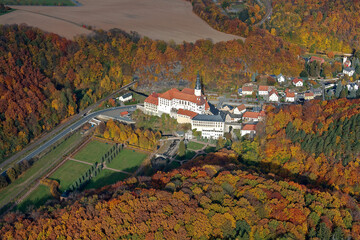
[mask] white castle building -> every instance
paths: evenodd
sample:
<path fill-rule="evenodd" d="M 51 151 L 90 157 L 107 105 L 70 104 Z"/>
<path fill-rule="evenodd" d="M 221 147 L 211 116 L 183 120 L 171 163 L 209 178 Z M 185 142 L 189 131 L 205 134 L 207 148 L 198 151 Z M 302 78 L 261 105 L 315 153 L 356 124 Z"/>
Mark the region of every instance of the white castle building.
<path fill-rule="evenodd" d="M 201 87 L 200 78 L 198 75 L 197 79 L 195 89 L 186 88 L 181 91 L 174 88 L 165 92 L 160 94 L 154 93 L 145 99 L 144 106 L 146 112 L 151 114 L 160 115 L 164 113 L 172 115 L 177 113 L 179 109 L 189 110 L 198 114 L 210 114 L 210 107 L 205 97 L 201 92 Z"/>
<path fill-rule="evenodd" d="M 186 88 L 181 91 L 174 88 L 165 92 L 160 94 L 156 93 L 151 94 L 148 98 L 145 99 L 143 111 L 148 114 L 156 115 L 160 116 L 165 113 L 178 120 L 179 123 L 190 123 L 193 129 L 201 132 L 203 138 L 217 138 L 224 135 L 224 131 L 225 117 L 218 115 L 213 115 L 210 111 L 210 106 L 207 101 L 205 96 L 201 93 L 201 87 L 200 78 L 198 74 L 196 82 L 195 89 Z"/>

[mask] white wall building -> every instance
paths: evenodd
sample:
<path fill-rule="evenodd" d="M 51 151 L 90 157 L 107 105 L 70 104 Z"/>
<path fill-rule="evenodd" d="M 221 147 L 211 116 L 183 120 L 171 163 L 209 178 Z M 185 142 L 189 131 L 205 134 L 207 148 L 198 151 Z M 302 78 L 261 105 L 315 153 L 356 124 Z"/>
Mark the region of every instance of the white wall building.
<path fill-rule="evenodd" d="M 295 93 L 293 92 L 286 92 L 286 97 L 285 101 L 288 102 L 295 102 Z"/>
<path fill-rule="evenodd" d="M 253 136 L 256 134 L 256 125 L 252 124 L 246 124 L 248 125 L 244 125 L 244 126 L 241 130 L 241 136 L 245 136 L 245 135 L 249 134 Z"/>
<path fill-rule="evenodd" d="M 343 74 L 348 75 L 350 77 L 354 75 L 355 71 L 356 70 L 352 67 L 348 67 L 343 69 Z"/>
<path fill-rule="evenodd" d="M 272 90 L 269 94 L 269 101 L 274 102 L 278 102 L 279 100 L 279 96 L 276 90 Z"/>
<path fill-rule="evenodd" d="M 285 77 L 281 74 L 280 74 L 276 76 L 277 81 L 280 83 L 286 82 L 285 81 Z"/>
<path fill-rule="evenodd" d="M 192 118 L 191 125 L 192 129 L 196 129 L 196 130 L 201 132 L 202 137 L 207 138 L 211 138 L 216 139 L 220 137 L 223 137 L 224 133 L 225 124 L 225 120 L 224 116 L 220 113 L 217 115 L 208 115 L 200 114 Z"/>
<path fill-rule="evenodd" d="M 246 106 L 243 104 L 239 106 L 235 108 L 234 107 L 233 113 L 236 114 L 244 114 L 242 113 L 246 112 Z"/>
<path fill-rule="evenodd" d="M 269 93 L 269 86 L 259 86 L 258 93 L 260 96 L 267 96 Z"/>
<path fill-rule="evenodd" d="M 123 95 L 118 98 L 118 100 L 122 101 L 123 102 L 130 101 L 132 98 L 132 93 L 127 93 Z"/>
<path fill-rule="evenodd" d="M 302 87 L 303 85 L 303 80 L 298 78 L 296 78 L 292 81 L 293 85 L 295 85 L 297 87 Z"/>

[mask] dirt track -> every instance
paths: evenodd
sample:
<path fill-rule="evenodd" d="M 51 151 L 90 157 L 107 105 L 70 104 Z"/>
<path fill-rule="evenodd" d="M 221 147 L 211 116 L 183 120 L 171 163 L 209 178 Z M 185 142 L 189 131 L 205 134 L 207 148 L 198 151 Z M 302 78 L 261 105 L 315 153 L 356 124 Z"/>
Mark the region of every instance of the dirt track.
<path fill-rule="evenodd" d="M 12 6 L 18 10 L 11 13 L 0 16 L 0 24 L 26 23 L 28 25 L 35 26 L 46 31 L 53 32 L 71 39 L 78 34 L 88 34 L 92 32 L 83 28 L 80 25 L 86 25 L 101 29 L 108 30 L 114 28 L 119 28 L 128 32 L 135 31 L 143 36 L 147 36 L 153 39 L 159 39 L 167 41 L 172 40 L 178 43 L 185 41 L 193 42 L 199 39 L 211 39 L 215 42 L 231 40 L 239 37 L 233 35 L 222 33 L 213 29 L 205 22 L 193 13 L 191 4 L 183 0 L 80 0 L 81 6 L 71 7 L 35 6 Z"/>

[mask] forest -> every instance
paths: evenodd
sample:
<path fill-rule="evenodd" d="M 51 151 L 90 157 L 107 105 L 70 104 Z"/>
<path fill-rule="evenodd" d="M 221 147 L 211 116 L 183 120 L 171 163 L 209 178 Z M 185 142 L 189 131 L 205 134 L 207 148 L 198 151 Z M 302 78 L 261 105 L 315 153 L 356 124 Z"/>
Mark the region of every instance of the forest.
<path fill-rule="evenodd" d="M 259 5 L 254 4 L 244 11 L 239 12 L 238 17 L 230 17 L 223 11 L 221 6 L 227 6 L 233 1 L 220 1 L 222 5 L 216 4 L 210 0 L 191 0 L 193 7 L 193 12 L 204 20 L 215 29 L 227 33 L 245 37 L 250 35 L 259 28 L 263 28 L 273 35 L 281 38 L 285 41 L 295 44 L 312 53 L 317 51 L 326 52 L 334 51 L 339 52 L 352 53 L 354 49 L 360 49 L 359 41 L 360 33 L 360 29 L 357 23 L 360 16 L 360 1 L 344 0 L 339 1 L 331 0 L 302 0 L 298 1 L 290 0 L 272 0 L 272 14 L 269 22 L 267 20 L 265 26 L 254 26 L 254 24 L 262 18 L 264 14 Z M 245 1 L 250 3 L 253 1 Z"/>
<path fill-rule="evenodd" d="M 154 148 L 157 142 L 161 138 L 161 134 L 159 131 L 155 132 L 149 129 L 136 128 L 132 125 L 124 124 L 117 121 L 110 120 L 105 123 L 101 123 L 97 129 L 95 134 L 97 134 L 106 139 L 110 139 L 119 142 L 128 144 L 132 146 L 140 147 L 140 148 L 149 150 Z"/>
<path fill-rule="evenodd" d="M 261 140 L 258 140 L 259 160 L 275 174 L 291 175 L 298 179 L 302 179 L 303 183 L 311 183 L 340 190 L 360 197 L 360 169 L 359 165 L 360 161 L 360 99 L 349 100 L 342 98 L 337 100 L 325 101 L 314 100 L 302 105 L 293 105 L 285 107 L 282 109 L 274 109 L 269 106 L 266 123 L 266 132 Z"/>
<path fill-rule="evenodd" d="M 45 131 L 49 131 L 66 118 L 73 115 L 132 80 L 135 74 L 142 85 L 151 84 L 157 81 L 178 80 L 183 79 L 194 82 L 197 70 L 201 74 L 204 85 L 224 91 L 248 81 L 252 72 L 277 73 L 281 72 L 285 74 L 298 75 L 302 69 L 302 63 L 296 58 L 300 50 L 285 43 L 281 40 L 263 31 L 259 31 L 251 36 L 244 42 L 237 40 L 214 44 L 209 40 L 200 40 L 194 43 L 184 43 L 180 45 L 142 38 L 135 33 L 128 34 L 120 30 L 112 30 L 108 32 L 100 31 L 91 37 L 79 37 L 75 41 L 71 41 L 54 34 L 42 32 L 38 29 L 20 25 L 0 26 L 0 162 L 10 154 L 21 149 L 32 140 Z"/>
<path fill-rule="evenodd" d="M 125 181 L 97 190 L 74 194 L 67 201 L 49 205 L 25 214 L 17 213 L 10 213 L 3 217 L 0 223 L 0 235 L 5 239 L 77 239 L 82 238 L 101 239 L 105 238 L 120 239 L 212 239 L 220 238 L 229 239 L 338 239 L 357 238 L 360 234 L 360 218 L 359 203 L 349 195 L 337 190 L 322 190 L 311 188 L 292 181 L 285 181 L 272 175 L 260 174 L 246 168 L 237 160 L 238 156 L 236 152 L 224 149 L 217 152 L 202 156 L 178 169 L 168 173 L 158 172 L 150 178 L 130 178 Z"/>

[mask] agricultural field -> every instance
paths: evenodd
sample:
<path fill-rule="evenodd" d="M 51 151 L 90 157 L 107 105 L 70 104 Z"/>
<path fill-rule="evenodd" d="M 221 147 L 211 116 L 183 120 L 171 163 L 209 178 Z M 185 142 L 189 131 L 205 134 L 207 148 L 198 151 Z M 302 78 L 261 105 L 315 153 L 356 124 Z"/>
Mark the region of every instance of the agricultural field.
<path fill-rule="evenodd" d="M 92 164 L 96 162 L 99 163 L 101 162 L 101 159 L 104 155 L 106 153 L 110 150 L 113 145 L 111 144 L 95 140 L 94 140 L 90 142 L 84 147 L 74 156 L 72 158 L 90 163 Z"/>
<path fill-rule="evenodd" d="M 116 157 L 114 160 L 112 160 L 110 164 L 107 164 L 107 167 L 132 173 L 133 172 L 138 168 L 147 156 L 147 154 L 135 151 L 136 150 L 127 149 L 123 149 Z"/>
<path fill-rule="evenodd" d="M 75 4 L 70 0 L 2 0 L 1 3 L 7 5 L 33 5 L 50 6 L 75 6 Z"/>
<path fill-rule="evenodd" d="M 70 39 L 82 34 L 90 34 L 94 33 L 86 28 L 100 29 L 107 30 L 115 28 L 121 29 L 128 32 L 135 31 L 144 36 L 154 39 L 169 41 L 172 40 L 179 44 L 184 41 L 191 42 L 201 39 L 211 39 L 216 42 L 243 38 L 232 35 L 223 33 L 213 29 L 204 21 L 192 12 L 192 6 L 190 2 L 181 0 L 155 0 L 151 1 L 145 0 L 131 1 L 133 0 L 105 0 L 101 1 L 95 0 L 80 1 L 80 6 L 69 7 L 67 6 L 16 6 L 17 11 L 0 16 L 0 24 L 17 24 L 26 23 L 27 25 L 37 27 L 45 31 L 55 33 Z M 34 2 L 37 0 L 27 0 L 28 1 Z"/>
<path fill-rule="evenodd" d="M 68 160 L 48 178 L 58 181 L 60 183 L 60 187 L 59 188 L 61 192 L 63 192 L 76 180 L 81 176 L 90 168 L 91 168 L 91 165 L 86 164 L 70 160 Z"/>

